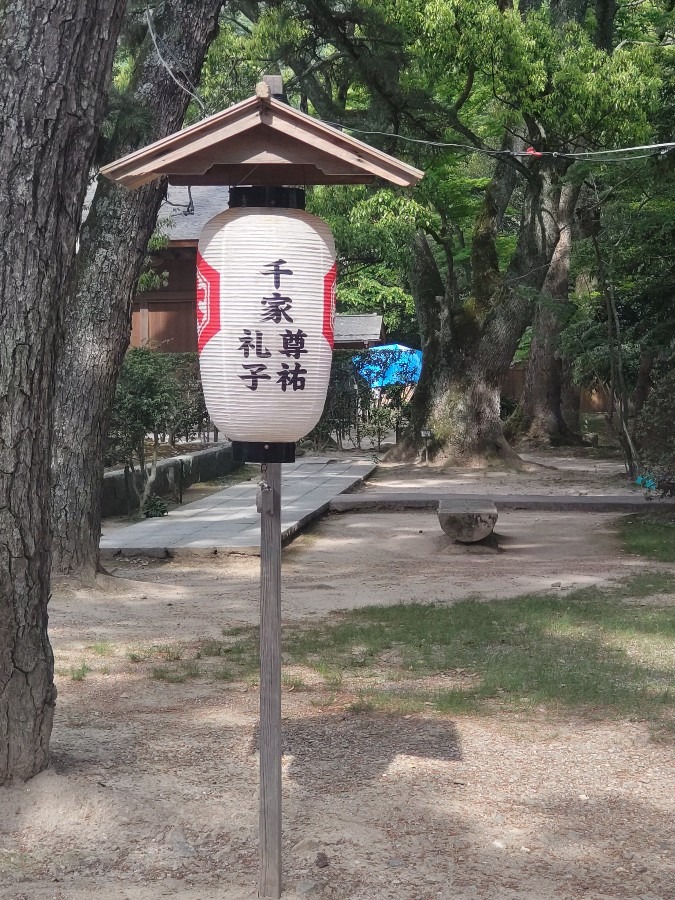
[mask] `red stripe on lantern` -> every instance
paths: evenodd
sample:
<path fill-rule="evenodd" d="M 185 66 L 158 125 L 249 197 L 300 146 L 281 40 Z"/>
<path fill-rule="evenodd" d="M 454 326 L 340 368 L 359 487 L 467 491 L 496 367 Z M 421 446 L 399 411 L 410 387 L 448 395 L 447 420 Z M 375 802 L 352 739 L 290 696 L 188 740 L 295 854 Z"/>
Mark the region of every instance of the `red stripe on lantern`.
<path fill-rule="evenodd" d="M 322 332 L 332 350 L 334 347 L 334 329 L 336 298 L 336 287 L 337 265 L 335 262 L 324 277 L 324 303 L 323 330 Z"/>
<path fill-rule="evenodd" d="M 198 252 L 197 257 L 197 321 L 198 349 L 200 353 L 210 339 L 220 331 L 220 275 Z"/>

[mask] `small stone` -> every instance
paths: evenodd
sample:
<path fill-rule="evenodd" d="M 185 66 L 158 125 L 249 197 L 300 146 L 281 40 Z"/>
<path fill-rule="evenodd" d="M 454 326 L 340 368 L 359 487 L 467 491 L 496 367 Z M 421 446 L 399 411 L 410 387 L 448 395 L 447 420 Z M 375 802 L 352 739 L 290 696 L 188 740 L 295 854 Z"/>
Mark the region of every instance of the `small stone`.
<path fill-rule="evenodd" d="M 580 800 L 584 801 L 588 800 L 588 796 L 584 794 L 580 794 L 579 797 Z"/>
<path fill-rule="evenodd" d="M 316 857 L 315 862 L 316 866 L 320 868 L 324 868 L 328 866 L 329 862 L 328 858 L 324 852 L 319 852 Z"/>
<path fill-rule="evenodd" d="M 312 838 L 305 838 L 294 845 L 291 852 L 298 853 L 311 853 L 319 850 L 320 845 L 318 841 Z"/>
<path fill-rule="evenodd" d="M 560 581 L 551 584 L 551 587 L 556 588 L 558 588 L 562 586 Z"/>
<path fill-rule="evenodd" d="M 189 844 L 182 829 L 178 827 L 174 827 L 168 832 L 166 839 L 166 843 L 174 852 L 177 856 L 185 858 L 195 856 L 196 852 L 193 847 Z"/>
<path fill-rule="evenodd" d="M 405 864 L 403 860 L 395 858 L 387 860 L 387 866 L 393 868 L 397 868 L 404 867 Z"/>
<path fill-rule="evenodd" d="M 322 882 L 313 881 L 307 879 L 299 882 L 296 889 L 296 893 L 303 896 L 318 893 L 322 890 L 323 886 Z"/>
<path fill-rule="evenodd" d="M 505 845 L 506 846 L 504 842 L 500 840 L 496 840 L 494 841 L 493 842 L 493 846 L 499 849 L 505 849 Z"/>

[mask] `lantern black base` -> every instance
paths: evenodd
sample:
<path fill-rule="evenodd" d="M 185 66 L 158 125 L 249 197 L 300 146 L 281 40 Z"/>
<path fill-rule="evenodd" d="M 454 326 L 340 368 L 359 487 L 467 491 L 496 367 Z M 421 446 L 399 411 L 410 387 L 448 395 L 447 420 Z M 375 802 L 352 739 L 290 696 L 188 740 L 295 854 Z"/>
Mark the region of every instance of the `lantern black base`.
<path fill-rule="evenodd" d="M 229 208 L 264 207 L 287 209 L 305 209 L 305 189 L 298 188 L 277 186 L 251 186 L 241 187 L 237 186 L 230 189 L 229 202 Z"/>
<path fill-rule="evenodd" d="M 248 442 L 232 441 L 233 461 L 240 463 L 291 463 L 295 462 L 296 443 Z"/>

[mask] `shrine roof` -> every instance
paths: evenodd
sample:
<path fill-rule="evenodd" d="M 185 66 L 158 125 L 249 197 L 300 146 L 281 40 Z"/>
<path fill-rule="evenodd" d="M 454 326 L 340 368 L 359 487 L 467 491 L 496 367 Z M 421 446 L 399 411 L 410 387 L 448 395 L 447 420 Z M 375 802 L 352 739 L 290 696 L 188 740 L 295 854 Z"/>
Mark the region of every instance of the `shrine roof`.
<path fill-rule="evenodd" d="M 292 185 L 369 183 L 378 178 L 398 186 L 412 186 L 423 177 L 423 172 L 269 95 L 264 96 L 265 85 L 259 85 L 256 95 L 103 167 L 101 175 L 135 189 L 165 174 L 173 185 Z"/>

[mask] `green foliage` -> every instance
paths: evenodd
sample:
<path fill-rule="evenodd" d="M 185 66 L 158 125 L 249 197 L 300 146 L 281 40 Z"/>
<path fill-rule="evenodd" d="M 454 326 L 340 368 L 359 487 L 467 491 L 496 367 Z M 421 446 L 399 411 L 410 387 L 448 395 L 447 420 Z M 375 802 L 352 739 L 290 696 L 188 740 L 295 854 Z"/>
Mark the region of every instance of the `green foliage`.
<path fill-rule="evenodd" d="M 493 157 L 471 152 L 471 147 L 498 148 L 511 137 L 521 146 L 565 153 L 671 138 L 675 91 L 673 51 L 667 38 L 672 27 L 672 4 L 665 0 L 620 4 L 610 35 L 599 35 L 594 5 L 581 3 L 507 3 L 485 0 L 280 0 L 233 4 L 207 63 L 204 88 L 211 110 L 247 94 L 262 70 L 282 73 L 291 102 L 320 117 L 355 129 L 355 136 L 424 168 L 425 177 L 413 191 L 320 187 L 309 192 L 308 208 L 328 221 L 336 237 L 340 270 L 338 301 L 340 310 L 381 312 L 391 338 L 415 346 L 419 338 L 412 295 L 411 237 L 420 229 L 428 236 L 447 303 L 440 320 L 454 330 L 446 344 L 465 355 L 470 369 L 472 349 L 495 308 L 519 294 L 538 299 L 545 266 L 533 265 L 532 231 L 549 212 L 528 206 L 532 177 L 555 165 L 549 160 L 519 159 L 505 175 Z M 588 297 L 577 299 L 576 312 L 562 340 L 562 350 L 574 363 L 578 383 L 611 382 L 619 354 L 623 384 L 611 384 L 627 410 L 626 394 L 635 384 L 638 360 L 646 346 L 663 350 L 675 320 L 672 266 L 673 217 L 672 162 L 664 158 L 658 165 L 639 160 L 624 166 L 569 161 L 556 170 L 581 187 L 579 212 L 593 217 L 602 209 L 602 229 L 597 238 L 618 316 L 617 339 L 608 339 L 608 319 L 593 245 L 580 215 L 573 239 L 581 245 L 574 265 L 592 287 Z M 509 197 L 505 214 L 493 217 L 494 194 Z M 348 411 L 331 400 L 332 422 L 341 422 Z M 478 254 L 471 251 L 476 234 L 488 235 Z M 504 277 L 516 272 L 517 289 Z M 475 302 L 485 287 L 486 301 Z"/>
<path fill-rule="evenodd" d="M 194 440 L 203 432 L 208 421 L 208 415 L 201 382 L 198 357 L 196 353 L 165 354 L 169 358 L 172 374 L 178 386 L 177 397 L 171 413 L 167 419 L 166 423 L 171 443 L 179 436 L 188 441 Z"/>
<path fill-rule="evenodd" d="M 197 353 L 172 354 L 146 348 L 133 348 L 128 351 L 120 374 L 112 415 L 106 457 L 107 465 L 125 461 L 132 469 L 136 465 L 144 466 L 146 455 L 145 445 L 148 437 L 161 433 L 168 434 L 172 442 L 179 434 L 189 441 L 201 433 L 208 418 L 200 380 Z"/>
<path fill-rule="evenodd" d="M 168 272 L 164 270 L 159 270 L 158 266 L 163 262 L 163 258 L 156 255 L 157 251 L 165 249 L 169 245 L 170 237 L 167 230 L 173 226 L 173 220 L 168 217 L 158 220 L 148 245 L 148 251 L 137 286 L 137 293 L 160 290 L 168 286 Z"/>
<path fill-rule="evenodd" d="M 168 503 L 160 497 L 155 495 L 149 495 L 146 499 L 143 505 L 143 512 L 146 518 L 157 517 L 162 517 L 168 513 Z"/>
<path fill-rule="evenodd" d="M 179 385 L 174 375 L 171 356 L 145 348 L 132 348 L 127 353 L 120 374 L 112 413 L 109 442 L 109 456 L 133 464 L 134 455 L 141 466 L 145 465 L 145 443 L 147 435 L 168 429 L 168 424 L 179 405 Z"/>
<path fill-rule="evenodd" d="M 330 223 L 335 239 L 340 266 L 337 299 L 339 310 L 349 312 L 376 312 L 382 315 L 388 336 L 393 340 L 416 343 L 419 339 L 413 300 L 407 282 L 407 271 L 409 264 L 408 245 L 424 211 L 418 204 L 393 191 L 381 190 L 376 193 L 365 187 L 341 188 L 317 187 L 308 196 L 308 209 Z"/>

